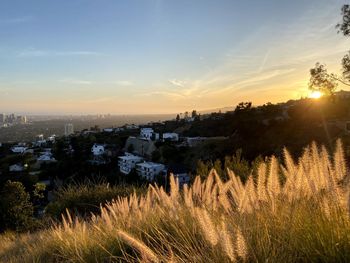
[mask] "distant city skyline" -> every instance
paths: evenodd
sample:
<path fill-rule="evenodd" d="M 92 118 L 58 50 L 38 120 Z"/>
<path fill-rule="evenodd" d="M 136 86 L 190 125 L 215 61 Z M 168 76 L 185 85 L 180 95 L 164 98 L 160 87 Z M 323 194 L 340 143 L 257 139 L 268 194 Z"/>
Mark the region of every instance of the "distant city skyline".
<path fill-rule="evenodd" d="M 330 70 L 339 73 L 341 59 L 349 48 L 349 40 L 336 32 L 335 25 L 341 20 L 340 9 L 346 1 L 335 0 L 285 1 L 272 0 L 262 1 L 236 1 L 230 0 L 210 1 L 126 0 L 122 1 L 68 0 L 55 1 L 37 0 L 2 0 L 0 13 L 0 112 L 31 115 L 100 114 L 159 114 L 178 113 L 195 109 L 199 111 L 232 106 L 242 101 L 251 101 L 256 105 L 268 102 L 280 102 L 290 99 L 297 99 L 308 94 L 307 85 L 310 69 L 318 62 L 325 63 Z"/>

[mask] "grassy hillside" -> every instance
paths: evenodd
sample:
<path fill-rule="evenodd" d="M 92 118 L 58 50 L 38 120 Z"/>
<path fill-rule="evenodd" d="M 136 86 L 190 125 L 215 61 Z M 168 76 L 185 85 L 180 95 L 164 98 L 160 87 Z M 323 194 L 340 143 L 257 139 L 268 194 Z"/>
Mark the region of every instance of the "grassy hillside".
<path fill-rule="evenodd" d="M 232 171 L 228 171 L 229 179 L 223 182 L 213 169 L 204 182 L 198 176 L 193 185 L 180 192 L 177 182 L 171 179 L 171 192 L 167 193 L 161 188 L 150 186 L 148 192 L 141 196 L 133 195 L 113 201 L 101 209 L 101 215 L 92 216 L 88 221 L 66 215 L 62 223 L 42 232 L 17 236 L 9 234 L 2 236 L 0 240 L 0 258 L 2 262 L 119 262 L 245 262 L 350 262 L 349 176 L 340 140 L 338 141 L 335 153 L 330 156 L 324 147 L 318 147 L 314 144 L 306 148 L 302 156 L 296 162 L 285 149 L 283 165 L 274 157 L 260 164 L 257 178 L 250 177 L 244 185 Z"/>

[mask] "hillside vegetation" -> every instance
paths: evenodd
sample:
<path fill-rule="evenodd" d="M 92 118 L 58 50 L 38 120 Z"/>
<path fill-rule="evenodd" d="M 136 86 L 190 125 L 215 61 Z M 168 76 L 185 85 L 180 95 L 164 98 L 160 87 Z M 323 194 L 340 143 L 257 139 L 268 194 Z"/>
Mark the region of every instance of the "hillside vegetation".
<path fill-rule="evenodd" d="M 330 156 L 325 147 L 318 147 L 315 143 L 304 149 L 302 156 L 295 161 L 286 149 L 283 164 L 274 157 L 260 163 L 257 176 L 248 178 L 244 185 L 232 171 L 228 170 L 228 179 L 223 182 L 213 169 L 204 182 L 198 176 L 191 187 L 185 187 L 182 192 L 172 177 L 170 194 L 156 186 L 150 186 L 146 194 L 139 196 L 135 194 L 128 197 L 121 197 L 102 208 L 100 215 L 93 215 L 89 221 L 66 215 L 62 223 L 44 231 L 17 236 L 9 234 L 2 235 L 0 243 L 0 258 L 2 262 L 139 262 L 303 262 L 350 262 L 349 177 L 341 143 L 338 140 L 335 152 Z"/>

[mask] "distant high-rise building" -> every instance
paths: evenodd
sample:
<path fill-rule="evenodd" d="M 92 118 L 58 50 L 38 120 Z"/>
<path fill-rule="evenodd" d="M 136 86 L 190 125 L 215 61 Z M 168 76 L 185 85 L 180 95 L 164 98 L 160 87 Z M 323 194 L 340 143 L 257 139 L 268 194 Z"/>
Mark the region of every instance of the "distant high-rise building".
<path fill-rule="evenodd" d="M 0 116 L 0 123 L 5 123 L 6 115 L 1 113 Z"/>
<path fill-rule="evenodd" d="M 65 133 L 64 132 L 65 136 L 70 136 L 68 135 L 74 134 L 74 128 L 73 124 L 69 123 L 67 125 L 66 123 L 64 129 Z"/>

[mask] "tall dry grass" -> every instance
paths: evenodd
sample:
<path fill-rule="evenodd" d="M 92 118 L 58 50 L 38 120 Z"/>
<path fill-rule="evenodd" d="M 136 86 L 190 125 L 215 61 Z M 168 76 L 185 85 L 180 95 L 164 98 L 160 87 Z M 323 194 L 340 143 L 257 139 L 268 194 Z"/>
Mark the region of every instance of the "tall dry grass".
<path fill-rule="evenodd" d="M 341 143 L 338 140 L 335 151 L 331 156 L 324 147 L 319 147 L 314 143 L 305 149 L 303 155 L 296 161 L 285 149 L 283 165 L 274 157 L 260 164 L 257 178 L 250 177 L 244 185 L 232 171 L 228 171 L 229 179 L 223 182 L 215 171 L 211 171 L 209 177 L 203 182 L 198 176 L 191 187 L 186 187 L 180 192 L 178 183 L 171 177 L 171 190 L 168 194 L 162 187 L 150 186 L 146 194 L 142 196 L 133 195 L 115 200 L 101 208 L 101 215 L 93 215 L 88 222 L 66 215 L 62 224 L 53 226 L 51 229 L 32 234 L 17 236 L 5 235 L 0 240 L 0 259 L 4 262 L 149 262 L 350 262 L 349 176 Z"/>

